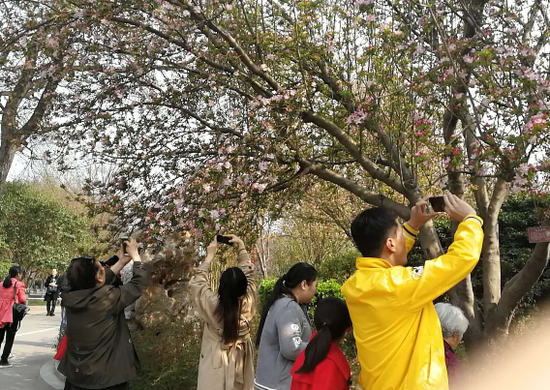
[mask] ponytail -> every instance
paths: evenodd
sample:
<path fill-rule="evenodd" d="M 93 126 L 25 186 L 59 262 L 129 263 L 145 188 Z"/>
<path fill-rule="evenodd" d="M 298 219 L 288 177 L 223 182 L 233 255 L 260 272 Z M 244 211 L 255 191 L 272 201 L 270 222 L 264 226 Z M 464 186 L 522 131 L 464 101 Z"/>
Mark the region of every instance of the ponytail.
<path fill-rule="evenodd" d="M 314 338 L 311 340 L 305 350 L 305 358 L 302 367 L 297 370 L 296 373 L 307 373 L 313 371 L 319 363 L 321 363 L 327 356 L 330 350 L 332 342 L 335 340 L 341 339 L 352 325 L 351 319 L 345 301 L 335 297 L 330 297 L 321 300 L 316 309 L 314 322 L 318 331 Z"/>
<path fill-rule="evenodd" d="M 306 263 L 297 263 L 292 266 L 288 272 L 278 279 L 274 286 L 272 294 L 264 305 L 256 337 L 256 346 L 259 346 L 263 330 L 268 313 L 273 304 L 279 299 L 286 295 L 291 297 L 292 299 L 296 299 L 291 290 L 298 286 L 304 279 L 309 285 L 317 279 L 317 272 L 314 267 Z"/>
<path fill-rule="evenodd" d="M 9 269 L 9 271 L 8 276 L 4 279 L 3 286 L 4 288 L 8 288 L 12 286 L 12 278 L 14 278 L 21 273 L 21 268 L 18 266 L 14 266 Z"/>
<path fill-rule="evenodd" d="M 242 301 L 241 297 L 246 294 L 248 287 L 248 281 L 243 271 L 237 267 L 232 267 L 224 271 L 220 279 L 218 290 L 218 302 L 215 313 L 218 318 L 223 321 L 223 339 L 225 344 L 230 344 L 238 340 L 239 333 L 240 318 L 242 306 Z"/>
<path fill-rule="evenodd" d="M 306 348 L 304 362 L 302 366 L 296 373 L 307 373 L 313 371 L 317 365 L 323 361 L 327 356 L 331 346 L 333 338 L 329 327 L 324 325 L 309 343 Z"/>

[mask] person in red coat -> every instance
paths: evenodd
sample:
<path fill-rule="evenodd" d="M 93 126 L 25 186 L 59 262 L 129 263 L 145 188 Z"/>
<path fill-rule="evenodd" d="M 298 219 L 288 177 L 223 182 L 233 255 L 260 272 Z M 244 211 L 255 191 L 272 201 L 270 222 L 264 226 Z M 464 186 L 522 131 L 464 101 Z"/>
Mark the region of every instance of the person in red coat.
<path fill-rule="evenodd" d="M 352 322 L 345 302 L 338 298 L 330 297 L 321 300 L 316 310 L 314 321 L 317 331 L 312 337 L 307 347 L 298 357 L 291 371 L 292 379 L 291 390 L 349 390 L 351 372 L 350 367 L 345 356 L 338 345 L 351 330 Z"/>

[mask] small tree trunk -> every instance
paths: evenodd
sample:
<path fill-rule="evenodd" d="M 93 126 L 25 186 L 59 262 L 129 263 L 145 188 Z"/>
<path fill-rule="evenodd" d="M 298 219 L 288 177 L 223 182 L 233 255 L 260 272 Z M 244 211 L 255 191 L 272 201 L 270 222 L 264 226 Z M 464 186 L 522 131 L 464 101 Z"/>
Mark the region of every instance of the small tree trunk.
<path fill-rule="evenodd" d="M 496 184 L 488 207 L 485 213 L 481 213 L 484 220 L 484 243 L 482 253 L 483 272 L 484 304 L 483 308 L 486 325 L 490 322 L 491 313 L 499 303 L 501 298 L 501 267 L 499 233 L 498 218 L 502 205 L 507 198 L 509 185 L 503 179 L 499 179 Z"/>

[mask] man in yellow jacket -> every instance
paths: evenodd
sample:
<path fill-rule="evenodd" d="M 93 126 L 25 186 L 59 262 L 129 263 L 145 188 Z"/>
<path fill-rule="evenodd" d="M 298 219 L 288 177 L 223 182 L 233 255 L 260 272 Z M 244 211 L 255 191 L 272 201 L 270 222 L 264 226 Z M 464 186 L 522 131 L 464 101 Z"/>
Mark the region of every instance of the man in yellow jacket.
<path fill-rule="evenodd" d="M 445 210 L 451 218 L 459 222 L 453 243 L 446 254 L 425 262 L 423 267 L 405 267 L 408 251 L 413 247 L 416 235 L 422 226 L 438 213 L 427 212 L 427 203 L 423 201 L 416 204 L 411 211 L 411 218 L 403 227 L 390 209 L 372 208 L 364 211 L 355 218 L 351 227 L 352 236 L 363 257 L 357 259 L 357 271 L 344 284 L 342 288 L 352 318 L 361 371 L 359 377 L 358 389 L 368 390 L 417 389 L 448 389 L 448 384 L 441 327 L 432 301 L 453 287 L 470 273 L 478 262 L 483 242 L 482 221 L 471 206 L 452 194 L 445 194 Z"/>

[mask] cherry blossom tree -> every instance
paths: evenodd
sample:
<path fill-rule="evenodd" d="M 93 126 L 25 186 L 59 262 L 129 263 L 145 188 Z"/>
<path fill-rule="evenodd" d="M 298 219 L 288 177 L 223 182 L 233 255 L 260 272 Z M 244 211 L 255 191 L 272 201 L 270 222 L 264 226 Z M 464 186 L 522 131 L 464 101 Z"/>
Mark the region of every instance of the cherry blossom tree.
<path fill-rule="evenodd" d="M 534 191 L 543 197 L 549 167 L 549 11 L 545 2 L 534 0 L 499 1 L 473 0 L 432 2 L 368 0 L 282 1 L 247 0 L 229 1 L 80 1 L 56 1 L 56 12 L 65 15 L 77 56 L 51 115 L 57 119 L 56 151 L 68 157 L 79 151 L 92 154 L 96 160 L 119 165 L 118 177 L 108 182 L 89 180 L 85 189 L 92 194 L 108 195 L 109 202 L 88 204 L 94 212 L 111 212 L 117 219 L 144 227 L 153 246 L 174 230 L 187 230 L 197 234 L 253 226 L 259 210 L 279 209 L 304 197 L 314 181 L 330 182 L 369 204 L 392 208 L 403 220 L 408 218 L 410 205 L 445 188 L 460 196 L 473 194 L 485 225 L 486 237 L 483 250 L 484 300 L 476 303 L 469 278 L 451 292 L 471 320 L 470 341 L 482 340 L 507 330 L 517 303 L 536 281 L 549 260 L 547 243 L 537 245 L 522 271 L 505 286 L 501 286 L 498 229 L 498 212 L 510 191 Z M 420 241 L 427 259 L 443 253 L 432 223 L 421 230 Z M 66 157 L 59 160 L 61 168 L 72 164 Z"/>

